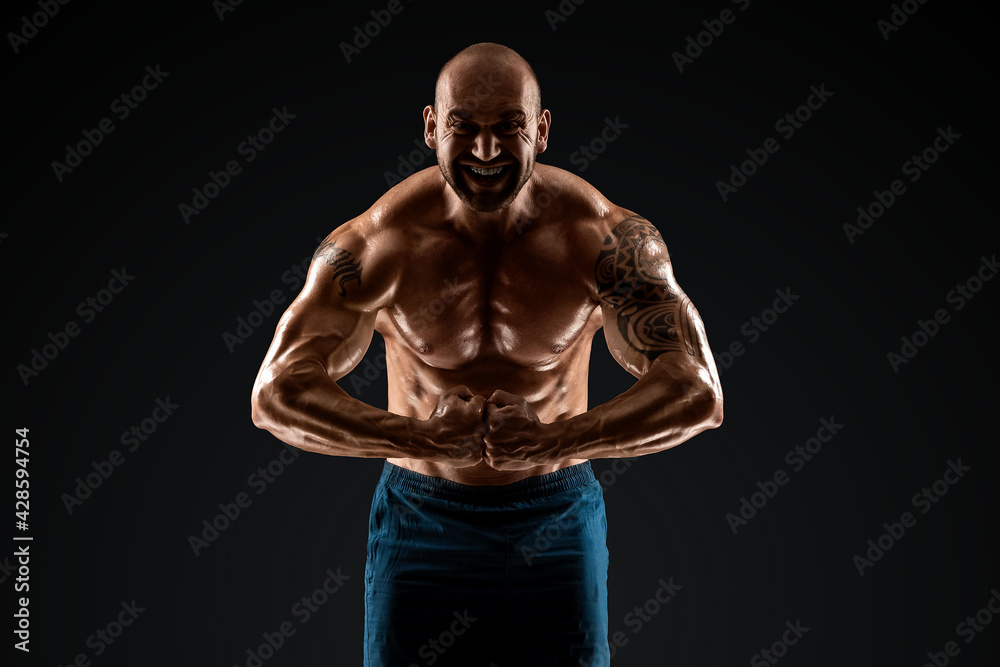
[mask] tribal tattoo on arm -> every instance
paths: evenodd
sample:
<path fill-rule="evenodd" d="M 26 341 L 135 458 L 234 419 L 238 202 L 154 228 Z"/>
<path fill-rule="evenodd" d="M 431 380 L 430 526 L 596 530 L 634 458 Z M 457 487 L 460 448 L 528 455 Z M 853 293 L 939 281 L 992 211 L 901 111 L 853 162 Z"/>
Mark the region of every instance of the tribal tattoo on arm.
<path fill-rule="evenodd" d="M 320 258 L 328 265 L 333 267 L 333 276 L 335 280 L 339 280 L 339 296 L 346 296 L 346 285 L 351 282 L 355 282 L 360 286 L 361 276 L 361 266 L 359 260 L 350 252 L 335 245 L 335 241 L 326 241 L 319 246 L 313 256 L 313 260 Z"/>
<path fill-rule="evenodd" d="M 667 248 L 655 226 L 639 216 L 632 216 L 619 223 L 605 239 L 595 269 L 598 294 L 602 301 L 616 311 L 618 328 L 623 338 L 632 349 L 652 360 L 665 352 L 682 351 L 698 360 L 703 358 L 699 337 L 704 335 L 703 325 L 694 306 L 673 279 Z"/>

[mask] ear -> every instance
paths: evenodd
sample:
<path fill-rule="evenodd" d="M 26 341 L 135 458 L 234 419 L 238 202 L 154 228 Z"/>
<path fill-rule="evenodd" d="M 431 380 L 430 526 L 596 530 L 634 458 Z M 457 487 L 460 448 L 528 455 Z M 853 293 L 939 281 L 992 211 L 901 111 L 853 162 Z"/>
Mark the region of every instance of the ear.
<path fill-rule="evenodd" d="M 436 125 L 437 123 L 433 105 L 428 105 L 423 109 L 424 131 L 424 137 L 426 145 L 433 150 L 437 150 L 436 131 Z"/>
<path fill-rule="evenodd" d="M 546 150 L 551 122 L 551 115 L 548 109 L 542 111 L 539 116 L 537 130 L 538 128 L 538 135 L 536 141 L 536 153 L 540 154 Z"/>

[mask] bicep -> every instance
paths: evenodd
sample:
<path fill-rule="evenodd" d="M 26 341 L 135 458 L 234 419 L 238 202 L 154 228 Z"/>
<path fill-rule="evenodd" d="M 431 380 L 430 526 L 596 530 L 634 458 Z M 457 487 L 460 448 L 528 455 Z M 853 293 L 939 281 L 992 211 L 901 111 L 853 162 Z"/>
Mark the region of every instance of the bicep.
<path fill-rule="evenodd" d="M 653 361 L 662 355 L 671 354 L 680 361 L 704 364 L 711 358 L 703 323 L 695 307 L 675 280 L 666 246 L 656 227 L 639 216 L 630 216 L 618 223 L 604 240 L 595 269 L 597 292 L 603 310 L 605 335 L 610 351 L 619 363 L 638 378 L 645 373 Z"/>
<path fill-rule="evenodd" d="M 304 287 L 279 320 L 274 339 L 263 364 L 274 373 L 314 364 L 320 364 L 332 378 L 338 379 L 351 371 L 363 357 L 372 339 L 378 307 L 368 290 L 370 279 L 361 248 L 349 238 L 342 240 L 328 238 L 315 252 Z"/>

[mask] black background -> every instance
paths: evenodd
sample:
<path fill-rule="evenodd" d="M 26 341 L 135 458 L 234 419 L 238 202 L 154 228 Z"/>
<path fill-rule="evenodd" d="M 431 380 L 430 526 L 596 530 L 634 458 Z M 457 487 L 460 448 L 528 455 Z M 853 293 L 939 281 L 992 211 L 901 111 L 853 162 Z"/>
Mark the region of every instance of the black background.
<path fill-rule="evenodd" d="M 650 4 L 588 0 L 552 28 L 546 13 L 557 1 L 533 5 L 409 2 L 348 64 L 340 47 L 386 3 L 286 3 L 246 0 L 222 17 L 208 1 L 155 3 L 69 3 L 5 59 L 5 213 L 0 244 L 5 290 L 5 428 L 30 427 L 31 512 L 29 534 L 31 651 L 16 664 L 68 665 L 81 653 L 95 665 L 237 665 L 285 620 L 297 630 L 265 665 L 359 665 L 362 651 L 363 575 L 368 507 L 382 461 L 301 455 L 258 495 L 248 478 L 277 457 L 283 445 L 249 421 L 249 392 L 280 313 L 276 311 L 231 351 L 222 338 L 276 289 L 286 304 L 297 292 L 282 274 L 311 255 L 318 239 L 372 204 L 421 135 L 420 116 L 441 63 L 469 43 L 495 40 L 515 48 L 535 66 L 553 119 L 550 148 L 539 160 L 579 173 L 612 200 L 654 221 L 671 250 L 676 276 L 699 308 L 717 355 L 739 340 L 746 351 L 722 371 L 727 410 L 724 425 L 670 451 L 637 460 L 619 475 L 599 460 L 609 518 L 609 627 L 628 642 L 615 650 L 614 665 L 745 665 L 797 620 L 810 629 L 780 662 L 803 665 L 921 665 L 952 640 L 961 648 L 954 665 L 987 665 L 1000 653 L 1000 623 L 993 622 L 967 643 L 955 626 L 984 607 L 1000 580 L 997 538 L 996 307 L 1000 281 L 990 281 L 959 311 L 946 295 L 997 252 L 994 25 L 970 3 L 926 2 L 886 41 L 876 23 L 894 11 L 888 3 L 871 3 L 863 12 L 835 3 L 779 5 L 753 0 L 744 12 L 730 2 Z M 591 374 L 591 403 L 601 404 L 633 383 L 597 337 Z M 715 184 L 771 136 L 781 148 L 724 202 Z M 188 225 L 177 209 L 233 158 L 244 168 Z M 897 178 L 907 191 L 852 244 L 842 228 Z M 60 183 L 51 166 L 106 116 L 116 128 Z M 791 479 L 735 534 L 725 518 L 781 468 Z M 917 523 L 860 577 L 853 560 L 907 510 Z M 736 19 L 680 73 L 671 56 L 728 7 Z M 886 358 L 940 308 L 951 318 L 897 373 Z M 948 126 L 961 138 L 912 184 L 900 167 Z M 249 164 L 236 146 L 284 107 L 296 118 Z M 108 107 L 156 65 L 170 74 L 122 121 Z M 834 94 L 787 140 L 773 126 L 821 84 Z M 189 541 L 243 491 L 253 502 L 196 556 Z M 957 460 L 972 468 L 924 515 L 910 501 Z M 304 625 L 292 605 L 322 585 L 328 568 L 351 577 Z M 844 427 L 799 472 L 783 459 L 832 417 Z M 70 513 L 64 498 L 117 448 L 125 461 Z M 753 342 L 740 330 L 785 288 L 800 298 Z M 88 323 L 76 310 L 124 267 L 135 279 Z M 168 398 L 179 407 L 132 453 L 119 440 Z M 72 320 L 81 331 L 25 383 L 19 370 Z M 91 638 L 133 600 L 145 611 L 99 655 Z M 582 172 L 572 153 L 599 136 L 608 119 L 620 119 L 622 133 Z M 637 631 L 633 611 L 670 579 L 684 588 Z M 341 381 L 363 400 L 385 407 L 385 379 L 380 371 L 365 388 Z M 21 1 L 5 9 L 4 32 L 17 31 L 38 6 Z M 16 559 L 5 554 L 2 586 L 15 598 Z M 377 366 L 378 338 L 357 373 Z"/>

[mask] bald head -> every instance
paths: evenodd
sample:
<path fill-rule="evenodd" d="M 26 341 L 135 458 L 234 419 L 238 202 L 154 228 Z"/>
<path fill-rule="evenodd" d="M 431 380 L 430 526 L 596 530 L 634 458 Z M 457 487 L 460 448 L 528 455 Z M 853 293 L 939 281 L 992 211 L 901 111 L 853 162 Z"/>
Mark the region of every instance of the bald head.
<path fill-rule="evenodd" d="M 529 108 L 537 114 L 541 111 L 540 89 L 536 74 L 527 61 L 514 50 L 500 44 L 485 41 L 465 48 L 450 59 L 440 70 L 435 87 L 435 108 L 445 99 L 453 99 L 458 95 L 458 91 L 466 90 L 475 85 L 477 91 L 488 90 L 491 85 L 519 85 L 527 97 Z"/>
<path fill-rule="evenodd" d="M 541 108 L 540 91 L 534 71 L 522 57 L 510 48 L 494 43 L 479 43 L 464 49 L 449 60 L 440 71 L 436 84 L 434 104 L 423 109 L 425 143 L 435 151 L 441 173 L 451 192 L 471 211 L 478 213 L 497 212 L 511 205 L 532 176 L 537 155 L 546 149 L 551 118 L 549 111 Z"/>

